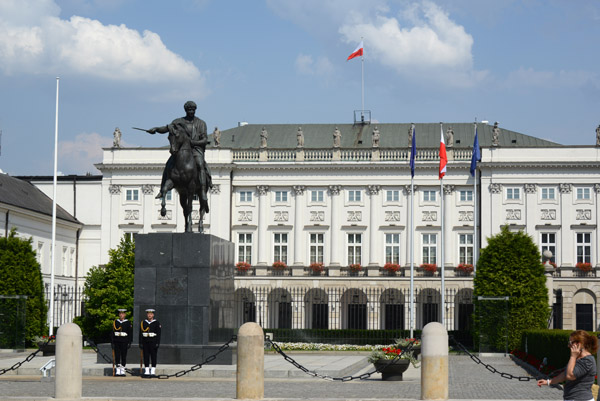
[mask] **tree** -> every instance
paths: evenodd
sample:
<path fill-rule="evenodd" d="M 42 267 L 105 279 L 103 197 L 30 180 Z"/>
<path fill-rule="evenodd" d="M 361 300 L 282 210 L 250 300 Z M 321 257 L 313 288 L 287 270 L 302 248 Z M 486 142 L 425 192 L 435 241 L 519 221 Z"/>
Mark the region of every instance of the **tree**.
<path fill-rule="evenodd" d="M 508 334 L 508 345 L 510 350 L 516 348 L 520 345 L 521 332 L 526 329 L 545 328 L 549 317 L 548 296 L 545 283 L 544 268 L 541 262 L 541 256 L 531 237 L 520 231 L 513 234 L 505 225 L 499 234 L 488 239 L 488 245 L 482 251 L 477 266 L 476 275 L 474 279 L 474 298 L 475 312 L 474 317 L 475 341 L 479 339 L 480 329 L 487 328 L 490 346 L 503 351 L 505 345 L 504 335 Z M 505 306 L 504 302 L 484 301 L 477 301 L 478 296 L 491 297 L 508 296 L 508 318 L 505 326 L 498 323 L 504 320 Z M 485 310 L 485 314 L 479 314 L 481 310 Z"/>
<path fill-rule="evenodd" d="M 83 334 L 97 342 L 108 341 L 113 321 L 119 308 L 125 308 L 129 311 L 133 310 L 135 246 L 134 241 L 124 236 L 117 248 L 109 250 L 109 262 L 105 265 L 94 267 L 87 274 L 83 293 L 86 298 L 84 315 L 76 318 L 75 322 L 81 327 Z"/>
<path fill-rule="evenodd" d="M 21 239 L 16 236 L 16 228 L 12 228 L 7 237 L 0 238 L 0 291 L 1 295 L 27 295 L 26 308 L 25 337 L 27 341 L 32 341 L 33 337 L 48 334 L 47 317 L 47 307 L 44 295 L 44 285 L 40 266 L 36 258 L 36 254 L 31 245 L 32 239 Z"/>

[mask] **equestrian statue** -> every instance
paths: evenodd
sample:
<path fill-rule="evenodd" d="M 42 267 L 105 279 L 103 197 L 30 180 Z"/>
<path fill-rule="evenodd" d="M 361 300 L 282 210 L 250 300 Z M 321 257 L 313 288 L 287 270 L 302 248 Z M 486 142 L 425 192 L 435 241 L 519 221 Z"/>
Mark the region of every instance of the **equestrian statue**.
<path fill-rule="evenodd" d="M 156 127 L 147 130 L 138 128 L 151 134 L 160 133 L 168 133 L 171 155 L 167 161 L 163 171 L 160 189 L 155 199 L 161 199 L 161 217 L 166 215 L 165 200 L 166 194 L 173 188 L 178 192 L 181 206 L 183 210 L 185 225 L 185 232 L 192 232 L 192 203 L 195 195 L 199 198 L 200 203 L 198 232 L 203 233 L 203 219 L 205 214 L 209 212 L 207 191 L 212 187 L 212 180 L 210 171 L 205 161 L 205 150 L 208 140 L 206 123 L 195 116 L 197 106 L 193 101 L 189 101 L 184 104 L 185 117 L 175 119 L 172 123 L 164 126 Z"/>

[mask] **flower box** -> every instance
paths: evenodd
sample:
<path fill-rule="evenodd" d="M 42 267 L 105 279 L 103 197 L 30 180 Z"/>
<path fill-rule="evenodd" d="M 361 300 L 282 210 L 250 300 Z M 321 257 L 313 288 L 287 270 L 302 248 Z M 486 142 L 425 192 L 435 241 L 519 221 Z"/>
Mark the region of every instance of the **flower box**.
<path fill-rule="evenodd" d="M 285 262 L 281 261 L 275 261 L 272 265 L 273 270 L 282 271 L 287 268 L 287 266 Z"/>
<path fill-rule="evenodd" d="M 591 263 L 578 262 L 580 263 L 576 263 L 575 267 L 580 270 L 584 272 L 590 272 L 592 269 Z"/>
<path fill-rule="evenodd" d="M 395 263 L 386 263 L 383 267 L 385 271 L 386 271 L 391 274 L 395 274 L 400 268 L 400 265 Z"/>
<path fill-rule="evenodd" d="M 474 266 L 471 264 L 462 263 L 457 266 L 456 270 L 466 275 L 467 275 L 471 274 L 474 270 Z"/>
<path fill-rule="evenodd" d="M 236 264 L 236 268 L 238 271 L 239 272 L 247 272 L 251 267 L 250 263 L 241 261 L 237 263 Z"/>
<path fill-rule="evenodd" d="M 425 263 L 420 265 L 420 268 L 426 272 L 433 274 L 434 273 L 437 271 L 437 265 L 435 264 Z"/>
<path fill-rule="evenodd" d="M 359 264 L 350 264 L 348 267 L 349 271 L 351 275 L 356 275 L 362 270 L 362 266 Z"/>
<path fill-rule="evenodd" d="M 405 359 L 399 359 L 393 360 L 385 359 L 381 359 L 373 362 L 374 367 L 382 374 L 382 381 L 403 381 L 403 374 L 408 368 L 411 360 Z"/>
<path fill-rule="evenodd" d="M 309 266 L 313 274 L 318 275 L 320 275 L 324 270 L 324 268 L 323 263 L 317 262 L 313 263 L 311 263 L 310 266 Z"/>

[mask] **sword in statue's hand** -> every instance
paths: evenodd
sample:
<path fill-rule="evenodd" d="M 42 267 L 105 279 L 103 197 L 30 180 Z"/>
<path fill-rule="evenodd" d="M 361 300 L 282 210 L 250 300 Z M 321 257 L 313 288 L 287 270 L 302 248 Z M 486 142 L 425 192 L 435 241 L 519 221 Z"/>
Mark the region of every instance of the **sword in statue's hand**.
<path fill-rule="evenodd" d="M 150 130 L 141 128 L 133 127 L 132 128 L 134 129 L 146 132 L 151 134 L 155 134 L 155 132 L 153 132 Z"/>

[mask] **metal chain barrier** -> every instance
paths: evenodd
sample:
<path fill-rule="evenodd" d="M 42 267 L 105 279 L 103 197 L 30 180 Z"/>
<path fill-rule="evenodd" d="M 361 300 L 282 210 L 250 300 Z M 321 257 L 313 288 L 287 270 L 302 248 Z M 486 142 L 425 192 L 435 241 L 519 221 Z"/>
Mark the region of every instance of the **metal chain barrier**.
<path fill-rule="evenodd" d="M 502 372 L 493 367 L 492 365 L 484 363 L 480 358 L 473 354 L 468 351 L 465 346 L 458 342 L 453 336 L 448 336 L 456 345 L 460 350 L 468 355 L 476 364 L 480 364 L 492 373 L 501 375 L 499 376 L 506 379 L 514 379 L 520 381 L 528 381 L 541 379 L 542 377 L 537 378 L 530 376 L 520 376 L 509 374 L 511 373 Z M 561 368 L 549 373 L 545 378 L 549 378 L 553 377 L 565 369 Z M 550 387 L 554 387 L 560 389 L 560 385 L 553 385 Z"/>
<path fill-rule="evenodd" d="M 47 341 L 40 346 L 39 346 L 37 350 L 33 352 L 22 361 L 16 363 L 12 366 L 10 368 L 6 368 L 0 369 L 0 375 L 2 375 L 10 371 L 16 370 L 22 365 L 27 362 L 29 362 L 37 356 L 40 351 L 42 351 L 42 348 L 48 344 L 51 341 L 55 339 L 55 336 L 51 336 L 46 340 Z"/>
<path fill-rule="evenodd" d="M 402 352 L 378 369 L 356 376 L 333 377 L 328 375 L 323 375 L 310 370 L 299 363 L 285 353 L 277 344 L 277 343 L 266 337 L 265 340 L 267 342 L 288 362 L 311 377 L 319 378 L 330 381 L 340 381 L 345 382 L 355 380 L 363 380 L 369 378 L 374 374 L 379 372 L 401 358 L 404 353 L 412 350 L 413 344 L 409 344 Z"/>
<path fill-rule="evenodd" d="M 172 377 L 180 377 L 185 375 L 193 371 L 199 370 L 202 366 L 211 362 L 215 360 L 217 356 L 229 348 L 232 343 L 237 340 L 237 336 L 234 335 L 229 341 L 221 346 L 216 353 L 208 357 L 202 362 L 192 366 L 188 369 L 185 369 L 175 373 L 167 375 L 167 374 L 158 375 L 154 376 L 159 379 L 168 379 Z M 89 343 L 93 350 L 103 358 L 107 363 L 112 364 L 113 362 L 112 358 L 102 353 L 94 342 L 84 337 L 87 342 Z M 125 371 L 132 376 L 142 376 L 141 373 L 137 373 L 131 369 L 125 368 Z"/>

